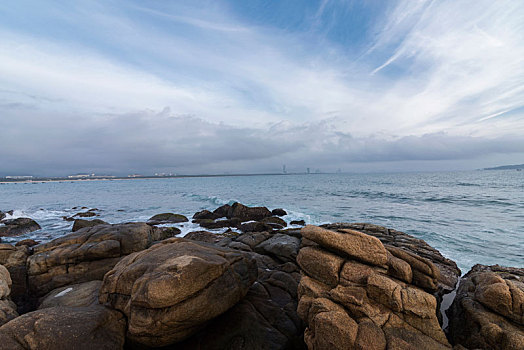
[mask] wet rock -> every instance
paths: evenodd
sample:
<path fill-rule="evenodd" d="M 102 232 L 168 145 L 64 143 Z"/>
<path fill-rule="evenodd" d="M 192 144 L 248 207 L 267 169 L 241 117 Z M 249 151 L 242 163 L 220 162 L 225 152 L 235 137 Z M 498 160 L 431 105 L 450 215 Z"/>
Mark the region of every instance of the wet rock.
<path fill-rule="evenodd" d="M 74 221 L 75 219 L 76 218 L 66 216 L 62 216 L 62 220 L 70 222 L 68 221 Z"/>
<path fill-rule="evenodd" d="M 300 239 L 295 237 L 279 233 L 274 235 L 270 238 L 266 240 L 259 244 L 255 247 L 255 251 L 264 254 L 269 255 L 275 258 L 280 261 L 285 262 L 290 261 L 295 262 L 298 252 L 300 244 Z"/>
<path fill-rule="evenodd" d="M 236 227 L 240 226 L 240 220 L 236 218 L 231 219 L 219 220 L 214 221 L 214 220 L 205 219 L 198 221 L 199 225 L 205 228 L 210 229 L 216 229 L 230 227 Z"/>
<path fill-rule="evenodd" d="M 216 243 L 220 241 L 220 240 L 224 238 L 223 236 L 210 232 L 206 231 L 194 231 L 185 235 L 184 238 L 187 239 L 204 242 L 207 243 Z"/>
<path fill-rule="evenodd" d="M 287 223 L 282 219 L 278 217 L 269 217 L 261 220 L 261 222 L 269 225 L 275 229 L 281 229 L 287 226 Z"/>
<path fill-rule="evenodd" d="M 276 208 L 278 209 L 273 209 L 271 212 L 272 215 L 275 216 L 283 216 L 287 215 L 287 213 L 284 209 L 280 208 Z"/>
<path fill-rule="evenodd" d="M 101 306 L 79 308 L 56 307 L 39 310 L 22 315 L 0 327 L 0 349 L 11 350 L 47 349 L 60 350 L 68 350 L 73 349 L 77 350 L 106 349 L 123 349 L 125 338 L 126 319 L 120 312 Z"/>
<path fill-rule="evenodd" d="M 448 331 L 452 342 L 471 349 L 524 349 L 524 268 L 513 268 L 496 265 L 492 266 L 476 265 L 462 278 L 453 303 L 447 311 L 449 319 Z"/>
<path fill-rule="evenodd" d="M 75 218 L 74 223 L 72 228 L 72 232 L 75 232 L 83 228 L 87 227 L 91 227 L 102 224 L 108 224 L 108 223 L 102 220 L 96 219 L 92 220 L 76 219 Z"/>
<path fill-rule="evenodd" d="M 256 221 L 252 221 L 254 222 L 248 222 L 240 225 L 239 228 L 242 232 L 270 232 L 273 230 L 272 226 L 268 225 L 268 224 Z"/>
<path fill-rule="evenodd" d="M 6 214 L 4 212 L 0 211 L 0 221 L 4 219 L 6 216 Z"/>
<path fill-rule="evenodd" d="M 28 218 L 18 218 L 14 219 L 4 220 L 1 222 L 6 225 L 0 227 L 0 236 L 17 236 L 21 235 L 41 229 L 40 225 L 32 219 Z"/>
<path fill-rule="evenodd" d="M 294 220 L 290 222 L 290 225 L 294 225 L 305 226 L 305 221 L 303 220 Z"/>
<path fill-rule="evenodd" d="M 9 271 L 2 265 L 0 265 L 0 326 L 17 317 L 18 316 L 16 303 L 15 305 L 9 297 L 10 295 L 12 282 L 10 276 Z"/>
<path fill-rule="evenodd" d="M 55 289 L 42 298 L 38 309 L 41 309 L 60 306 L 69 307 L 87 307 L 99 304 L 98 299 L 99 290 L 102 283 L 102 280 L 97 280 L 79 284 L 75 284 Z"/>
<path fill-rule="evenodd" d="M 193 215 L 193 219 L 197 220 L 201 220 L 205 219 L 210 220 L 214 220 L 220 217 L 219 215 L 214 213 L 207 210 L 203 210 L 199 212 L 198 212 Z"/>
<path fill-rule="evenodd" d="M 128 224 L 100 225 L 85 228 L 47 243 L 35 246 L 33 255 L 29 257 L 27 262 L 29 289 L 34 296 L 42 296 L 54 289 L 71 284 L 103 279 L 105 273 L 112 269 L 122 256 L 148 248 L 153 242 L 163 239 L 162 235 L 168 235 L 165 230 L 157 230 L 153 227 L 144 223 L 126 223 Z"/>
<path fill-rule="evenodd" d="M 73 218 L 78 217 L 93 217 L 98 215 L 94 212 L 90 211 L 86 212 L 84 212 L 78 213 L 74 215 L 73 214 Z M 68 221 L 70 220 L 65 220 Z"/>
<path fill-rule="evenodd" d="M 214 210 L 213 213 L 214 214 L 219 218 L 223 217 L 227 217 L 228 214 L 231 208 L 232 207 L 228 204 L 224 204 L 226 205 L 223 205 Z"/>
<path fill-rule="evenodd" d="M 105 275 L 103 284 L 100 290 L 100 302 L 108 305 L 125 313 L 129 322 L 128 337 L 131 341 L 148 346 L 163 346 L 183 340 L 201 329 L 210 320 L 225 312 L 244 297 L 257 275 L 255 260 L 243 253 L 181 238 L 172 238 L 161 242 L 144 251 L 132 254 L 124 258 L 109 272 Z"/>
<path fill-rule="evenodd" d="M 272 216 L 271 211 L 265 207 L 249 207 L 242 204 L 235 202 L 230 208 L 227 214 L 227 218 L 231 219 L 232 218 L 238 218 L 241 222 L 252 221 L 258 221 L 268 217 Z"/>
<path fill-rule="evenodd" d="M 153 233 L 152 237 L 153 241 L 160 241 L 165 239 L 174 237 L 180 234 L 181 232 L 180 228 L 174 227 L 153 227 Z"/>
<path fill-rule="evenodd" d="M 163 214 L 159 214 L 155 215 L 148 220 L 147 223 L 151 225 L 166 224 L 176 223 L 187 222 L 189 221 L 188 218 L 183 215 L 179 214 L 167 213 L 161 213 Z"/>
<path fill-rule="evenodd" d="M 309 349 L 416 349 L 447 349 L 451 348 L 438 321 L 438 304 L 434 296 L 418 286 L 399 279 L 400 276 L 409 281 L 409 270 L 427 261 L 413 254 L 395 256 L 376 238 L 351 229 L 341 229 L 337 232 L 307 225 L 302 231 L 303 238 L 309 240 L 300 250 L 297 260 L 304 274 L 298 287 L 299 304 L 297 312 L 307 325 L 304 338 Z M 425 265 L 429 270 L 428 274 L 433 273 L 432 267 Z M 407 257 L 407 261 L 401 257 Z"/>
<path fill-rule="evenodd" d="M 20 241 L 19 241 L 14 245 L 17 247 L 21 246 L 25 246 L 32 247 L 40 243 L 39 241 L 36 241 L 32 239 L 25 239 Z"/>

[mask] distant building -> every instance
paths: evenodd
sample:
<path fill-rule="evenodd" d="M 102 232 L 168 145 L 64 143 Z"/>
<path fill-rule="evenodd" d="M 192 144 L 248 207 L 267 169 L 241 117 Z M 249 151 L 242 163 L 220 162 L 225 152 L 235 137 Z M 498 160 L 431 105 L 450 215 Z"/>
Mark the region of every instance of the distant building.
<path fill-rule="evenodd" d="M 7 176 L 4 178 L 9 179 L 32 179 L 33 177 L 34 176 L 22 175 L 19 175 L 15 176 Z"/>
<path fill-rule="evenodd" d="M 308 166 L 307 170 L 307 174 L 310 174 L 310 169 Z"/>
<path fill-rule="evenodd" d="M 126 177 L 132 178 L 141 177 L 144 175 L 136 174 L 131 174 Z"/>
<path fill-rule="evenodd" d="M 96 175 L 94 174 L 78 174 L 74 175 L 70 175 L 67 177 L 71 179 L 86 178 L 93 177 Z"/>

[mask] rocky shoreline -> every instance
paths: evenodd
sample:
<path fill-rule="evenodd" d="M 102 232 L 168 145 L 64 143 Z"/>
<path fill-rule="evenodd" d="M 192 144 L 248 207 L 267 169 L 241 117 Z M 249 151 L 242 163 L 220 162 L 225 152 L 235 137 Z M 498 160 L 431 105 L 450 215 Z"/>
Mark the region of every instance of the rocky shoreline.
<path fill-rule="evenodd" d="M 190 221 L 186 217 L 172 213 L 159 214 L 142 223 L 109 224 L 97 219 L 85 219 L 96 215 L 94 208 L 74 217 L 74 232 L 46 243 L 20 241 L 16 246 L 0 242 L 0 349 L 397 349 L 524 349 L 524 268 L 476 265 L 462 277 L 458 266 L 424 241 L 393 229 L 365 223 L 337 223 L 317 227 L 298 222 L 303 228 L 290 228 L 282 218 L 287 212 L 281 208 L 249 207 L 236 203 L 196 213 L 191 220 L 203 228 L 179 239 L 180 230 L 164 225 Z M 0 227 L 0 235 L 13 235 L 37 229 L 34 221 L 12 219 Z M 444 297 L 457 293 L 448 311 L 449 325 L 443 329 L 442 307 Z M 206 231 L 222 228 L 222 233 Z"/>

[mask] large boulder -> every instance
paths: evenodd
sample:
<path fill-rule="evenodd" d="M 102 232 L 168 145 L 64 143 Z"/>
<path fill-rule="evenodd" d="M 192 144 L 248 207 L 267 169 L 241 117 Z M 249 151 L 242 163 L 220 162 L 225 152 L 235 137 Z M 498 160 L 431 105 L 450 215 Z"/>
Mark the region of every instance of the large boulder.
<path fill-rule="evenodd" d="M 72 232 L 75 232 L 83 228 L 87 227 L 91 227 L 103 224 L 108 224 L 108 223 L 104 221 L 99 219 L 89 220 L 79 219 L 75 219 L 74 222 L 72 229 Z"/>
<path fill-rule="evenodd" d="M 397 251 L 393 254 L 376 238 L 351 229 L 343 229 L 333 231 L 313 226 L 307 226 L 302 229 L 303 245 L 298 254 L 297 261 L 304 274 L 298 287 L 299 306 L 298 313 L 307 325 L 304 338 L 309 349 L 409 349 L 413 348 L 436 349 L 447 349 L 451 348 L 437 318 L 438 304 L 435 296 L 431 294 L 437 289 L 414 280 L 413 270 L 418 267 L 425 272 L 420 274 L 432 280 L 438 275 L 437 268 L 428 261 L 400 249 L 405 255 Z"/>
<path fill-rule="evenodd" d="M 2 243 L 4 244 L 0 244 L 0 264 L 6 267 L 9 272 L 12 281 L 11 292 L 11 299 L 17 304 L 19 313 L 24 313 L 34 308 L 35 300 L 28 294 L 27 273 L 27 267 L 26 265 L 28 257 L 30 253 L 29 247 L 25 246 L 18 246 L 16 247 L 10 244 Z"/>
<path fill-rule="evenodd" d="M 154 242 L 165 238 L 172 232 L 155 228 L 144 223 L 126 223 L 128 224 L 100 225 L 84 228 L 78 231 L 56 239 L 50 242 L 33 247 L 34 253 L 27 260 L 29 289 L 34 296 L 42 296 L 54 289 L 71 284 L 103 279 L 104 274 L 112 269 L 122 256 L 148 248 Z"/>
<path fill-rule="evenodd" d="M 471 349 L 524 349 L 524 268 L 510 268 L 497 265 L 492 266 L 476 265 L 462 278 L 453 303 L 447 312 L 449 319 L 448 331 L 452 342 Z"/>
<path fill-rule="evenodd" d="M 200 330 L 207 322 L 225 312 L 243 298 L 258 275 L 255 260 L 243 253 L 181 238 L 172 238 L 161 242 L 144 251 L 132 254 L 124 258 L 109 272 L 105 275 L 99 298 L 100 302 L 123 312 L 128 318 L 128 338 L 133 342 L 154 347 L 163 346 L 183 340 Z"/>
<path fill-rule="evenodd" d="M 399 231 L 381 226 L 365 223 L 337 223 L 333 224 L 321 225 L 325 228 L 336 231 L 346 229 L 353 229 L 378 238 L 389 251 L 392 248 L 400 248 L 407 253 L 413 256 L 417 256 L 419 260 L 428 260 L 438 268 L 439 274 L 436 281 L 438 290 L 439 297 L 454 290 L 461 273 L 455 262 L 444 257 L 439 251 L 432 247 L 423 240 Z"/>
<path fill-rule="evenodd" d="M 284 209 L 280 208 L 276 208 L 278 209 L 273 209 L 271 212 L 273 216 L 283 216 L 287 215 L 287 213 Z"/>
<path fill-rule="evenodd" d="M 179 214 L 169 213 L 161 213 L 163 214 L 159 214 L 155 215 L 149 219 L 147 223 L 151 225 L 168 224 L 179 223 L 188 221 L 188 218 L 183 215 Z"/>
<path fill-rule="evenodd" d="M 12 282 L 10 276 L 9 271 L 2 265 L 0 265 L 0 326 L 17 317 L 18 316 L 16 304 L 11 301 L 9 297 L 10 295 Z"/>
<path fill-rule="evenodd" d="M 262 242 L 255 247 L 255 251 L 263 254 L 268 255 L 276 259 L 281 262 L 295 262 L 298 252 L 300 245 L 300 239 L 295 237 L 284 234 L 279 233 L 274 235 L 270 238 Z"/>
<path fill-rule="evenodd" d="M 5 225 L 0 227 L 0 237 L 5 236 L 17 236 L 32 232 L 41 229 L 40 225 L 35 221 L 29 218 L 17 218 L 15 219 L 4 220 L 1 222 Z"/>
<path fill-rule="evenodd" d="M 220 216 L 214 213 L 207 210 L 203 210 L 194 214 L 192 218 L 195 220 L 214 220 L 220 217 Z"/>
<path fill-rule="evenodd" d="M 250 221 L 258 221 L 268 217 L 273 216 L 270 210 L 265 207 L 249 207 L 242 204 L 235 202 L 229 209 L 227 214 L 227 218 L 231 219 L 232 218 L 238 218 L 241 222 Z"/>
<path fill-rule="evenodd" d="M 294 261 L 281 262 L 275 255 L 257 247 L 274 236 L 266 232 L 256 233 L 252 232 L 229 238 L 223 238 L 218 244 L 234 249 L 245 251 L 257 261 L 258 271 L 258 277 L 244 298 L 229 310 L 209 323 L 204 329 L 184 342 L 176 344 L 176 349 L 204 349 L 215 350 L 226 349 L 251 350 L 304 349 L 303 337 L 304 325 L 297 314 L 297 289 L 300 278 L 299 270 Z M 257 249 L 260 253 L 250 252 Z M 267 246 L 278 246 L 271 244 Z"/>
<path fill-rule="evenodd" d="M 87 307 L 99 304 L 98 300 L 99 290 L 102 283 L 100 279 L 79 284 L 75 284 L 55 289 L 42 298 L 38 309 L 41 309 L 60 306 L 71 307 Z"/>
<path fill-rule="evenodd" d="M 84 350 L 99 349 L 103 350 L 124 349 L 126 322 L 124 315 L 117 311 L 99 305 L 88 307 L 78 308 L 56 307 L 39 310 L 22 315 L 0 327 L 0 350 L 13 350 L 46 349 L 61 350 Z"/>

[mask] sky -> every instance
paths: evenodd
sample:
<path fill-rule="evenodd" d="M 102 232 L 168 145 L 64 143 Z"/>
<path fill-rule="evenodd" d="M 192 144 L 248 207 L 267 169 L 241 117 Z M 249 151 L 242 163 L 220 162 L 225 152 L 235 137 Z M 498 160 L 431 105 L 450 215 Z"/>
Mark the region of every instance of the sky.
<path fill-rule="evenodd" d="M 61 1 L 19 0 L 0 2 L 0 175 L 24 175 L 57 176 L 84 172 L 115 175 L 156 173 L 201 174 L 280 172 L 284 164 L 289 172 L 303 172 L 308 168 L 325 172 L 340 170 L 346 172 L 463 170 L 524 162 L 524 1 L 446 0 L 366 0 L 273 1 L 252 0 L 172 1 L 150 0 Z"/>

